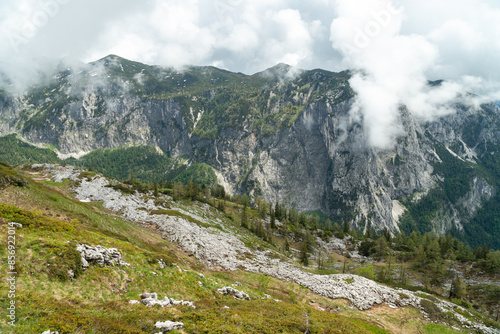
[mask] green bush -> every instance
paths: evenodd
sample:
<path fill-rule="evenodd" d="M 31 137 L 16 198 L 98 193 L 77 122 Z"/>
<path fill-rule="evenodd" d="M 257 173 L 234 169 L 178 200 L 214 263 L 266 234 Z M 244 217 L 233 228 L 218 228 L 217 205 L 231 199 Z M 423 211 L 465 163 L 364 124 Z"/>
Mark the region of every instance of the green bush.
<path fill-rule="evenodd" d="M 123 194 L 134 194 L 135 192 L 135 191 L 121 184 L 110 184 L 105 186 L 108 187 L 120 192 Z"/>
<path fill-rule="evenodd" d="M 73 271 L 75 279 L 79 277 L 83 272 L 82 266 L 81 255 L 76 249 L 76 245 L 67 245 L 53 250 L 53 258 L 50 262 L 50 266 L 47 267 L 47 272 L 50 279 L 56 279 L 62 281 L 66 281 L 70 278 L 68 273 L 69 269 Z"/>

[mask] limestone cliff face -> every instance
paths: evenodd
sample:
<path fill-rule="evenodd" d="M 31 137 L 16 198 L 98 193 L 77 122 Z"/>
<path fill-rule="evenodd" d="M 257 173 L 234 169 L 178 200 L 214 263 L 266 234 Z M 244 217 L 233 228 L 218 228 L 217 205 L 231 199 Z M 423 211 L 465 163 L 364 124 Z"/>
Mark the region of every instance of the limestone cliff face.
<path fill-rule="evenodd" d="M 15 130 L 15 124 L 19 116 L 19 111 L 22 109 L 20 101 L 12 96 L 4 92 L 0 91 L 0 133 L 7 133 L 11 132 Z"/>
<path fill-rule="evenodd" d="M 191 150 L 188 131 L 178 104 L 170 100 L 147 100 L 129 97 L 119 98 L 111 98 L 105 101 L 105 112 L 97 113 L 97 109 L 104 107 L 95 105 L 100 102 L 93 97 L 95 92 L 86 92 L 81 100 L 71 102 L 64 106 L 64 111 L 45 118 L 43 126 L 32 126 L 25 129 L 22 134 L 28 140 L 35 143 L 53 143 L 61 153 L 66 154 L 81 152 L 89 152 L 96 149 L 109 148 L 146 144 L 158 146 L 174 155 L 190 154 Z"/>
<path fill-rule="evenodd" d="M 457 159 L 474 164 L 483 143 L 497 143 L 500 133 L 498 107 L 491 105 L 475 110 L 457 107 L 457 112 L 432 122 L 419 123 L 406 108 L 402 108 L 400 117 L 405 131 L 390 150 L 377 150 L 368 145 L 362 122 L 354 121 L 349 112 L 352 101 L 346 78 L 320 71 L 312 72 L 286 82 L 253 76 L 244 79 L 258 88 L 243 97 L 237 97 L 239 87 L 229 94 L 216 86 L 203 86 L 204 92 L 182 92 L 172 98 L 149 94 L 132 94 L 123 87 L 90 85 L 78 87 L 67 81 L 54 91 L 49 91 L 42 97 L 3 97 L 0 101 L 0 133 L 19 132 L 27 141 L 54 145 L 61 154 L 79 154 L 97 149 L 139 145 L 155 145 L 173 157 L 187 157 L 190 163 L 205 162 L 214 168 L 228 191 L 259 196 L 272 203 L 278 201 L 301 211 L 321 211 L 341 221 L 346 219 L 361 229 L 370 225 L 377 229 L 399 230 L 398 221 L 406 209 L 398 200 L 405 198 L 416 203 L 443 182 L 443 176 L 435 172 L 435 167 L 443 163 L 436 147 L 447 150 Z M 488 200 L 496 194 L 496 188 L 482 176 L 474 176 L 466 192 L 448 208 L 444 207 L 435 214 L 435 231 L 443 232 L 453 227 L 459 228 Z M 274 129 L 265 133 L 256 129 L 260 112 L 264 121 L 273 119 Z M 215 135 L 205 135 L 197 130 L 209 121 L 214 122 Z M 230 98 L 238 102 L 214 116 L 213 111 Z M 225 123 L 220 120 L 235 110 L 238 117 Z M 290 113 L 288 126 L 279 117 L 284 110 Z"/>

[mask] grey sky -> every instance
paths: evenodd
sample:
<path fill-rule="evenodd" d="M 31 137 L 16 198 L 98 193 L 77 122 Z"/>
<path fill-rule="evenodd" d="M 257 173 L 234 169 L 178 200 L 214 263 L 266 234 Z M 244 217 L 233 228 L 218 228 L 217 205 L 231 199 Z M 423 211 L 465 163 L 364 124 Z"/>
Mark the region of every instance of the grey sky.
<path fill-rule="evenodd" d="M 0 3 L 0 39 L 2 43 L 1 60 L 9 62 L 37 56 L 58 57 L 69 57 L 87 62 L 114 52 L 124 57 L 148 63 L 179 66 L 184 64 L 217 65 L 227 69 L 251 74 L 282 62 L 304 68 L 323 68 L 338 71 L 346 67 L 337 51 L 332 48 L 330 26 L 337 16 L 337 5 L 344 3 L 356 4 L 358 0 L 312 0 L 308 1 L 284 0 L 271 1 L 267 0 L 142 0 L 5 0 Z M 452 3 L 443 0 L 393 1 L 394 6 L 402 5 L 405 12 L 400 34 L 419 34 L 439 47 L 440 58 L 436 60 L 436 67 L 430 71 L 429 76 L 448 76 L 475 75 L 496 80 L 500 77 L 495 59 L 500 49 L 499 35 L 500 4 L 487 0 L 458 0 Z M 365 25 L 374 18 L 367 16 Z M 359 28 L 365 27 L 362 21 Z"/>

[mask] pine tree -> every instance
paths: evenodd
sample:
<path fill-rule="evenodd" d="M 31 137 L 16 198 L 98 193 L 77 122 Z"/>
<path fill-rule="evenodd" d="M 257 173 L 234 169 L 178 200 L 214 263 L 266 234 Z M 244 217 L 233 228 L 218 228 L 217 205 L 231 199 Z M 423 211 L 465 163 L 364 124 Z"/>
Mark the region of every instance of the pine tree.
<path fill-rule="evenodd" d="M 282 219 L 282 216 L 281 207 L 278 201 L 276 201 L 275 206 L 275 215 L 278 220 Z"/>
<path fill-rule="evenodd" d="M 426 254 L 423 245 L 419 245 L 415 250 L 413 253 L 413 257 L 417 265 L 423 266 L 425 264 L 426 260 Z"/>
<path fill-rule="evenodd" d="M 175 201 L 177 201 L 183 197 L 184 193 L 184 185 L 180 182 L 178 182 L 173 185 L 173 197 Z"/>
<path fill-rule="evenodd" d="M 333 225 L 332 221 L 328 218 L 327 220 L 326 218 L 325 225 L 325 229 L 331 231 L 333 230 Z"/>
<path fill-rule="evenodd" d="M 297 227 L 299 222 L 299 216 L 297 210 L 291 208 L 289 216 L 290 221 L 293 225 Z"/>
<path fill-rule="evenodd" d="M 484 259 L 486 259 L 489 252 L 489 249 L 486 243 L 485 243 L 483 247 L 477 247 L 474 251 L 474 255 L 477 260 Z"/>
<path fill-rule="evenodd" d="M 439 243 L 437 239 L 437 238 L 432 240 L 426 250 L 426 254 L 428 259 L 432 260 L 436 260 L 441 259 L 441 251 Z"/>
<path fill-rule="evenodd" d="M 452 282 L 450 290 L 449 299 L 455 298 L 460 300 L 464 298 L 466 294 L 466 288 L 464 282 L 459 276 L 457 273 L 455 277 Z"/>
<path fill-rule="evenodd" d="M 290 244 L 288 240 L 289 239 L 285 237 L 285 239 L 284 250 L 287 252 L 291 251 L 290 250 Z"/>
<path fill-rule="evenodd" d="M 271 229 L 275 229 L 276 227 L 275 216 L 275 212 L 271 207 L 270 209 L 270 225 Z"/>
<path fill-rule="evenodd" d="M 153 193 L 154 197 L 159 197 L 158 185 L 156 181 L 153 184 Z"/>
<path fill-rule="evenodd" d="M 243 208 L 241 214 L 241 226 L 248 229 L 248 221 L 247 212 L 247 208 L 246 201 L 243 205 Z"/>
<path fill-rule="evenodd" d="M 370 239 L 372 239 L 374 234 L 372 229 L 371 224 L 367 224 L 367 226 L 365 232 L 365 238 Z"/>
<path fill-rule="evenodd" d="M 249 196 L 246 193 L 242 195 L 240 199 L 241 204 L 247 207 L 249 207 L 251 203 L 250 200 Z"/>
<path fill-rule="evenodd" d="M 405 286 L 407 285 L 407 276 L 406 269 L 404 265 L 401 265 L 399 268 L 399 277 L 400 285 L 404 287 Z"/>
<path fill-rule="evenodd" d="M 309 257 L 307 241 L 305 239 L 303 243 L 302 242 L 300 257 L 300 261 L 304 266 L 308 266 L 309 264 Z"/>
<path fill-rule="evenodd" d="M 309 224 L 311 229 L 316 230 L 318 227 L 318 217 L 315 215 L 314 214 L 311 218 L 310 222 Z"/>
<path fill-rule="evenodd" d="M 386 240 L 384 236 L 380 236 L 382 237 L 378 238 L 375 244 L 374 249 L 375 247 L 376 256 L 380 257 L 384 257 L 387 254 L 388 250 L 388 245 Z"/>
<path fill-rule="evenodd" d="M 344 221 L 343 230 L 344 235 L 349 235 L 350 233 L 350 225 L 348 221 L 346 221 L 348 220 Z"/>
<path fill-rule="evenodd" d="M 322 269 L 323 267 L 324 261 L 323 254 L 320 249 L 319 251 L 318 249 L 318 255 L 317 262 L 318 270 Z"/>
<path fill-rule="evenodd" d="M 383 231 L 383 235 L 385 238 L 387 242 L 391 242 L 392 238 L 390 231 L 385 227 Z"/>

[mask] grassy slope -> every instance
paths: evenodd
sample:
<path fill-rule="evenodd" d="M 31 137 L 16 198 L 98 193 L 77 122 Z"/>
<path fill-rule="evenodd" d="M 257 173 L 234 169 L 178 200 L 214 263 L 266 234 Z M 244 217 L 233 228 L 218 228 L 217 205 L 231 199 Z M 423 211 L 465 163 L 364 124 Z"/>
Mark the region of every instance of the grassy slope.
<path fill-rule="evenodd" d="M 159 234 L 122 220 L 106 211 L 97 203 L 81 203 L 68 196 L 69 182 L 55 184 L 49 181 L 34 181 L 24 176 L 30 183 L 24 187 L 8 185 L 0 192 L 1 201 L 0 210 L 2 235 L 6 235 L 8 221 L 20 221 L 24 227 L 17 230 L 17 314 L 18 320 L 14 328 L 7 326 L 3 316 L 0 325 L 0 333 L 37 333 L 50 329 L 65 333 L 153 333 L 155 321 L 176 320 L 185 322 L 185 333 L 256 333 L 303 332 L 308 328 L 311 333 L 336 333 L 342 330 L 354 333 L 386 333 L 364 315 L 346 308 L 341 302 L 331 301 L 310 295 L 308 291 L 293 284 L 266 278 L 262 275 L 239 272 L 209 272 L 192 258 L 161 238 Z M 128 267 L 91 267 L 83 273 L 79 269 L 79 256 L 74 249 L 79 242 L 116 248 L 123 253 L 125 261 L 132 264 Z M 196 310 L 184 307 L 160 309 L 128 304 L 129 299 L 138 299 L 138 293 L 156 291 L 160 298 L 167 297 L 195 301 Z M 232 284 L 236 279 L 243 283 L 242 289 L 254 298 L 250 301 L 238 301 L 215 293 L 216 288 Z M 306 302 L 313 298 L 334 310 L 338 305 L 348 316 L 317 310 Z M 280 303 L 259 299 L 264 291 L 284 301 Z M 79 276 L 73 281 L 67 280 L 65 274 L 70 268 Z M 160 270 L 158 259 L 177 264 Z M 6 242 L 0 245 L 1 258 L 6 258 Z M 8 298 L 0 298 L 0 307 L 5 310 L 8 304 Z M 6 280 L 6 270 L 2 268 L 0 279 Z M 2 284 L 0 294 L 7 296 L 6 287 Z M 199 277 L 198 272 L 204 272 L 205 278 Z M 203 282 L 204 288 L 200 287 L 198 281 Z"/>

